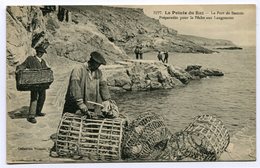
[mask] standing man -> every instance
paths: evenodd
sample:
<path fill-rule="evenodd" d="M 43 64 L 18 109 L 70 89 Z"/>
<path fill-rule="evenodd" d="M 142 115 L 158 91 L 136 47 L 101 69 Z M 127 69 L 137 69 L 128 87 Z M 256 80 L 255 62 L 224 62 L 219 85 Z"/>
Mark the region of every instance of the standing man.
<path fill-rule="evenodd" d="M 81 114 L 86 115 L 90 118 L 92 114 L 97 115 L 101 113 L 101 107 L 89 102 L 94 102 L 100 104 L 102 103 L 104 107 L 103 111 L 108 111 L 107 109 L 110 105 L 109 101 L 111 97 L 108 89 L 106 80 L 103 77 L 101 70 L 99 68 L 101 64 L 106 65 L 106 62 L 103 56 L 98 52 L 95 51 L 90 54 L 90 60 L 84 64 L 76 66 L 72 71 L 70 77 L 69 84 L 67 92 L 64 106 L 63 113 L 68 112 L 72 113 L 81 112 Z"/>
<path fill-rule="evenodd" d="M 45 113 L 42 113 L 42 109 L 45 101 L 46 95 L 46 89 L 49 89 L 45 87 L 37 87 L 35 88 L 31 88 L 30 104 L 28 118 L 27 116 L 27 121 L 33 123 L 33 124 L 38 122 L 37 121 L 35 118 L 37 116 L 45 116 Z M 35 48 L 36 52 L 36 55 L 34 56 L 28 56 L 24 62 L 20 65 L 17 67 L 17 71 L 27 69 L 37 70 L 40 69 L 45 69 L 49 68 L 46 63 L 44 59 L 42 59 L 42 57 L 46 51 L 43 47 L 39 46 Z"/>
<path fill-rule="evenodd" d="M 139 46 L 139 51 L 140 59 L 143 59 L 143 50 L 142 46 L 143 45 Z"/>
<path fill-rule="evenodd" d="M 140 59 L 139 58 L 140 49 L 138 45 L 135 47 L 135 48 L 134 52 L 136 56 L 136 59 Z"/>
<path fill-rule="evenodd" d="M 163 63 L 168 63 L 168 52 L 167 50 L 164 54 L 165 57 L 164 58 Z"/>
<path fill-rule="evenodd" d="M 163 62 L 163 52 L 159 51 L 158 50 L 158 55 L 157 56 L 158 60 Z"/>

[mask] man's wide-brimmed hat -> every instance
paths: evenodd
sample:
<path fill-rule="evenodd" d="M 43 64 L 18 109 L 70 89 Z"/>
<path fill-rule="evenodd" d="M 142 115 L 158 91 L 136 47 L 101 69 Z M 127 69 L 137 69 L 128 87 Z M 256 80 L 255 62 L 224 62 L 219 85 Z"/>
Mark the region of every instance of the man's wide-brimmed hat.
<path fill-rule="evenodd" d="M 34 48 L 36 49 L 34 50 L 39 51 L 45 53 L 47 53 L 47 51 L 45 50 L 46 49 L 40 46 L 38 46 Z"/>
<path fill-rule="evenodd" d="M 106 65 L 106 63 L 105 59 L 102 54 L 96 51 L 95 51 L 90 54 L 91 58 L 91 59 L 100 64 Z"/>

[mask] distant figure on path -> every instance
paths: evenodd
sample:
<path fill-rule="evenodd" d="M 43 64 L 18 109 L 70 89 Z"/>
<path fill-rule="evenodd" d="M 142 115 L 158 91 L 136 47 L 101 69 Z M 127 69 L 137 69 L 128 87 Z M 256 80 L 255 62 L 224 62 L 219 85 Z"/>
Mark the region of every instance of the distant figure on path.
<path fill-rule="evenodd" d="M 163 63 L 168 63 L 168 51 L 164 52 L 164 58 Z"/>
<path fill-rule="evenodd" d="M 158 60 L 163 62 L 163 52 L 159 51 L 158 50 L 158 55 L 157 56 Z"/>
<path fill-rule="evenodd" d="M 139 51 L 140 59 L 143 59 L 143 53 L 142 46 L 139 46 Z"/>
<path fill-rule="evenodd" d="M 136 59 L 140 59 L 138 58 L 143 59 L 143 52 L 141 44 L 139 47 L 138 44 L 135 48 L 134 52 L 136 56 Z"/>
<path fill-rule="evenodd" d="M 139 46 L 136 46 L 134 52 L 136 56 L 136 59 L 139 59 L 139 54 L 140 50 Z"/>

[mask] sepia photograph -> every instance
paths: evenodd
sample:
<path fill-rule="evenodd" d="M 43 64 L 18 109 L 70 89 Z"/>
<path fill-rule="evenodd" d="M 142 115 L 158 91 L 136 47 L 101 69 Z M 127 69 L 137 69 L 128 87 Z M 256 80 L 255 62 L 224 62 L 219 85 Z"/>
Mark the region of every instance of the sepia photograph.
<path fill-rule="evenodd" d="M 6 6 L 6 164 L 99 163 L 160 162 L 223 162 L 256 161 L 256 9 L 256 4 L 195 4 L 191 5 L 12 5 Z"/>

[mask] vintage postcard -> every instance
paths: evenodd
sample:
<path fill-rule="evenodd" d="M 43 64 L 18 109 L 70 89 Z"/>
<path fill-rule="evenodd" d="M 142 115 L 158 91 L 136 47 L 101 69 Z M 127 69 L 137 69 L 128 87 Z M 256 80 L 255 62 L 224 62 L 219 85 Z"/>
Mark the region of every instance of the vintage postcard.
<path fill-rule="evenodd" d="M 55 5 L 21 6 L 6 6 L 6 77 L 7 127 L 6 132 L 7 164 L 23 163 L 65 163 L 122 162 L 157 162 L 256 161 L 256 4 L 202 5 L 113 5 L 108 6 L 94 5 L 69 6 Z"/>

